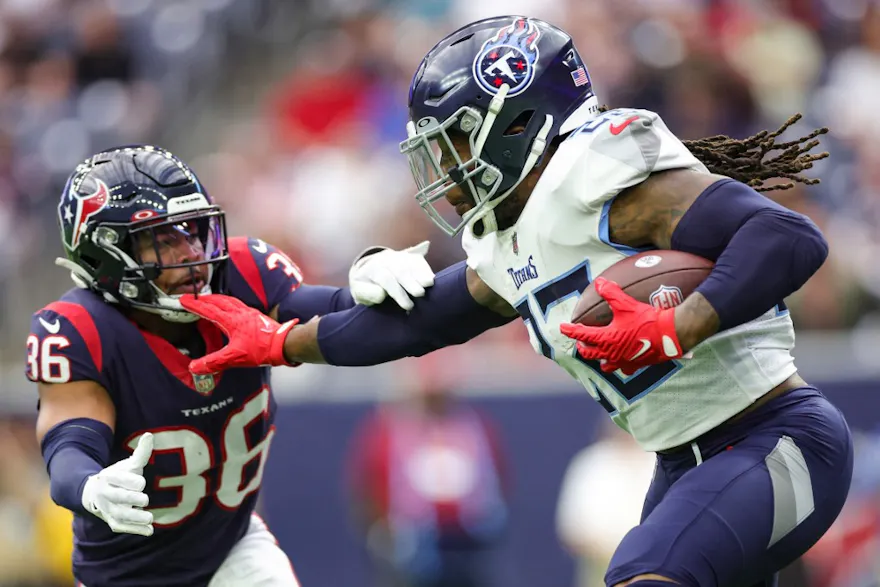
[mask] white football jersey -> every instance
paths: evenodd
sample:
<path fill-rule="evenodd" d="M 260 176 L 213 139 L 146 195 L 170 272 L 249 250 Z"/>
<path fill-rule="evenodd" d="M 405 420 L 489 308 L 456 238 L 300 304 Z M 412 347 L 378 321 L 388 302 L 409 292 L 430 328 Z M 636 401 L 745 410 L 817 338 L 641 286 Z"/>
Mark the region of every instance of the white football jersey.
<path fill-rule="evenodd" d="M 652 173 L 681 167 L 709 173 L 655 113 L 646 110 L 620 109 L 603 113 L 570 135 L 552 157 L 514 227 L 477 238 L 467 226 L 462 240 L 469 266 L 496 292 L 516 308 L 526 324 L 534 350 L 555 361 L 578 380 L 624 430 L 629 431 L 645 450 L 660 451 L 688 443 L 741 411 L 796 372 L 791 351 L 794 345 L 793 325 L 785 307 L 774 308 L 753 321 L 714 335 L 692 349 L 692 357 L 651 366 L 627 377 L 620 372 L 602 373 L 597 363 L 580 359 L 573 340 L 559 333 L 560 324 L 569 321 L 580 294 L 606 268 L 639 250 L 610 242 L 608 215 L 613 198 L 624 189 L 642 182 Z"/>

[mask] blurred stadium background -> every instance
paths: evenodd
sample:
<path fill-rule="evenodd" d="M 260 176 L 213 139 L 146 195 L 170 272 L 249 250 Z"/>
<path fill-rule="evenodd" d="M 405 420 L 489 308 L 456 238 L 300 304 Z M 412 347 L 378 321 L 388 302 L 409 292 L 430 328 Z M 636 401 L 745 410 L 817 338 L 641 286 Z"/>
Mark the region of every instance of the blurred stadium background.
<path fill-rule="evenodd" d="M 309 282 L 344 285 L 350 260 L 369 243 L 403 248 L 429 237 L 435 270 L 463 257 L 457 242 L 439 233 L 410 197 L 413 187 L 405 159 L 396 152 L 404 132 L 406 88 L 420 59 L 435 41 L 464 23 L 487 16 L 514 12 L 546 19 L 573 34 L 603 103 L 656 109 L 679 136 L 686 139 L 722 133 L 740 138 L 802 112 L 806 118 L 793 132 L 829 125 L 824 144 L 832 155 L 814 169 L 822 185 L 775 194 L 782 203 L 810 215 L 827 234 L 833 248 L 827 264 L 789 303 L 799 332 L 796 353 L 803 376 L 822 387 L 847 414 L 858 435 L 859 460 L 848 508 L 831 534 L 800 565 L 789 585 L 860 587 L 880 585 L 880 264 L 880 119 L 875 115 L 880 88 L 880 7 L 872 0 L 131 0 L 0 0 L 0 586 L 69 586 L 69 519 L 49 503 L 44 470 L 32 433 L 36 392 L 23 377 L 23 343 L 30 314 L 65 291 L 70 281 L 51 261 L 61 252 L 55 221 L 55 204 L 69 170 L 92 151 L 122 143 L 155 142 L 186 158 L 227 213 L 230 233 L 255 235 L 283 248 L 301 265 Z M 518 323 L 481 337 L 477 343 L 443 353 L 430 369 L 446 386 L 494 420 L 510 469 L 510 525 L 491 556 L 492 585 L 574 586 L 593 556 L 579 551 L 566 507 L 555 513 L 563 477 L 574 454 L 607 434 L 601 410 L 525 343 L 524 329 Z M 358 423 L 377 401 L 405 398 L 425 372 L 406 361 L 365 371 L 308 366 L 276 373 L 278 432 L 264 480 L 262 512 L 292 560 L 304 585 L 362 586 L 371 584 L 369 556 L 350 514 L 347 463 Z M 615 499 L 608 487 L 596 487 L 582 500 Z M 598 536 L 619 531 L 585 517 Z M 619 478 L 643 466 L 637 459 L 616 469 Z M 608 503 L 630 516 L 636 505 Z"/>

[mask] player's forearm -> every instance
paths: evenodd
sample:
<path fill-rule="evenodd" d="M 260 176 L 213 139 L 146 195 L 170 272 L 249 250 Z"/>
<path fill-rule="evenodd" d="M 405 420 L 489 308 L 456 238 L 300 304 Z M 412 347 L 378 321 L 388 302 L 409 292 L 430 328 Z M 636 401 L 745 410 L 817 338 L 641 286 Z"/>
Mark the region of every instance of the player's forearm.
<path fill-rule="evenodd" d="M 691 342 L 703 340 L 693 334 L 709 331 L 713 318 L 705 305 L 709 304 L 716 315 L 718 331 L 731 328 L 754 319 L 771 309 L 801 287 L 821 266 L 828 254 L 828 245 L 818 228 L 806 217 L 783 208 L 738 182 L 726 181 L 712 186 L 691 206 L 678 225 L 672 239 L 672 248 L 700 255 L 715 260 L 715 266 L 707 279 L 695 290 L 703 297 L 692 302 L 694 306 L 676 313 L 676 330 L 681 329 Z"/>
<path fill-rule="evenodd" d="M 696 292 L 691 295 L 679 306 L 675 308 L 675 328 L 679 343 L 684 351 L 689 350 L 718 331 L 720 323 L 719 316 L 715 310 L 702 294 Z"/>
<path fill-rule="evenodd" d="M 296 326 L 289 331 L 284 343 L 284 355 L 286 360 L 292 364 L 303 363 L 310 363 L 323 364 L 327 362 L 322 355 L 318 341 L 318 323 L 321 318 L 316 318 L 300 326 Z"/>
<path fill-rule="evenodd" d="M 303 284 L 285 296 L 278 306 L 276 320 L 283 323 L 293 319 L 298 319 L 302 322 L 307 322 L 314 317 L 351 308 L 356 305 L 348 288 L 342 288 L 320 285 Z"/>
<path fill-rule="evenodd" d="M 440 348 L 465 342 L 487 330 L 508 323 L 512 317 L 503 316 L 478 302 L 469 290 L 465 264 L 461 263 L 437 273 L 433 287 L 429 288 L 424 297 L 416 299 L 413 310 L 404 313 L 393 301 L 370 307 L 357 306 L 348 310 L 329 314 L 302 326 L 294 327 L 287 336 L 284 347 L 285 357 L 291 362 L 322 362 L 342 366 L 363 366 L 379 364 L 410 356 L 420 356 Z"/>
<path fill-rule="evenodd" d="M 109 426 L 101 422 L 87 418 L 78 418 L 59 423 L 48 431 L 40 445 L 50 478 L 50 493 L 54 502 L 60 506 L 80 514 L 88 513 L 82 503 L 83 486 L 88 477 L 101 471 L 109 461 L 113 434 Z"/>

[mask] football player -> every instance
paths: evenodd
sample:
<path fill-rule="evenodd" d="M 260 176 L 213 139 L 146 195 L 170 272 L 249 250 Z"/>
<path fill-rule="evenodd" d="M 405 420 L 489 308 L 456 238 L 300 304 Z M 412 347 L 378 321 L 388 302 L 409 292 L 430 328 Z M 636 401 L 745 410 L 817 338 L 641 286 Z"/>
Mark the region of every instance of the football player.
<path fill-rule="evenodd" d="M 570 373 L 644 449 L 658 453 L 656 472 L 645 502 L 641 523 L 622 540 L 604 577 L 608 586 L 661 587 L 668 585 L 736 587 L 773 584 L 774 574 L 808 550 L 835 520 L 849 492 L 853 442 L 841 413 L 798 375 L 793 359 L 794 329 L 783 299 L 801 287 L 827 258 L 828 245 L 814 223 L 761 195 L 764 179 L 779 178 L 814 184 L 798 174 L 826 154 L 810 154 L 824 128 L 796 141 L 777 143 L 777 138 L 797 117 L 778 129 L 739 141 L 722 136 L 682 143 L 655 113 L 643 109 L 601 109 L 584 63 L 566 32 L 536 19 L 502 16 L 470 24 L 444 38 L 424 58 L 410 86 L 408 137 L 401 145 L 418 186 L 417 201 L 442 230 L 461 235 L 468 260 L 438 273 L 434 285 L 408 314 L 391 307 L 358 308 L 331 314 L 258 342 L 233 334 L 231 347 L 191 363 L 194 373 L 205 374 L 266 358 L 268 350 L 283 343 L 285 361 L 312 361 L 340 365 L 375 364 L 465 341 L 518 315 L 527 326 L 534 349 Z M 716 261 L 710 276 L 676 308 L 661 309 L 636 301 L 611 282 L 596 278 L 596 288 L 613 309 L 613 321 L 602 329 L 567 323 L 581 291 L 610 265 L 644 249 L 672 249 L 696 254 Z M 182 305 L 239 333 L 253 329 L 253 312 L 221 296 L 183 297 Z"/>
<path fill-rule="evenodd" d="M 49 472 L 52 499 L 75 514 L 74 576 L 87 587 L 254 587 L 295 587 L 297 583 L 290 563 L 254 510 L 274 429 L 275 406 L 267 367 L 255 366 L 212 376 L 192 376 L 187 369 L 189 361 L 224 345 L 224 336 L 216 326 L 172 305 L 183 292 L 198 296 L 216 292 L 235 297 L 265 317 L 259 328 L 272 328 L 276 319 L 285 323 L 384 299 L 386 291 L 405 308 L 432 283 L 433 274 L 423 257 L 428 243 L 401 253 L 389 251 L 370 256 L 351 273 L 351 290 L 304 284 L 299 268 L 283 252 L 257 238 L 226 238 L 224 216 L 190 168 L 169 152 L 152 146 L 132 146 L 100 152 L 77 167 L 68 180 L 57 209 L 66 257 L 56 262 L 69 270 L 77 287 L 34 314 L 27 342 L 27 377 L 39 385 L 37 434 Z"/>

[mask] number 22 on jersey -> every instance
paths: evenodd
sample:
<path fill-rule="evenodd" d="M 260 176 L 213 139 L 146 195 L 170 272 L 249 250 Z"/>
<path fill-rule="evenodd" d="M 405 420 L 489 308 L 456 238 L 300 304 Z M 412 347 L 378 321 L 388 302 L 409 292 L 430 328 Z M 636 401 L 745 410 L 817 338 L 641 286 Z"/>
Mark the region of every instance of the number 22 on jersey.
<path fill-rule="evenodd" d="M 247 400 L 241 408 L 231 414 L 224 425 L 220 438 L 221 448 L 220 454 L 215 454 L 210 440 L 198 429 L 185 426 L 144 431 L 129 439 L 126 445 L 133 450 L 144 433 L 151 432 L 154 438 L 154 453 L 173 453 L 179 455 L 182 474 L 175 476 L 156 476 L 154 488 L 147 488 L 148 493 L 152 490 L 169 490 L 177 492 L 177 503 L 170 506 L 151 508 L 154 518 L 154 525 L 158 527 L 176 526 L 199 512 L 205 500 L 211 496 L 220 507 L 229 510 L 237 509 L 246 498 L 260 487 L 270 444 L 275 432 L 274 425 L 260 441 L 250 447 L 247 432 L 254 421 L 269 416 L 270 389 L 265 387 Z M 259 459 L 256 471 L 249 480 L 244 478 L 248 463 Z M 213 492 L 208 472 L 215 466 L 219 467 L 215 488 Z M 149 464 L 144 473 L 150 478 Z"/>
<path fill-rule="evenodd" d="M 516 309 L 539 346 L 542 355 L 555 361 L 555 350 L 548 341 L 548 318 L 550 311 L 569 298 L 578 298 L 591 282 L 589 261 L 585 261 L 570 271 L 535 289 L 516 305 Z M 616 410 L 613 399 L 621 398 L 629 405 L 655 389 L 682 367 L 678 361 L 669 361 L 641 369 L 629 376 L 624 376 L 618 372 L 606 373 L 602 371 L 597 361 L 583 359 L 574 348 L 573 357 L 588 368 L 612 388 L 618 398 L 606 396 L 606 392 L 595 385 L 595 398 L 606 411 L 613 414 Z"/>

